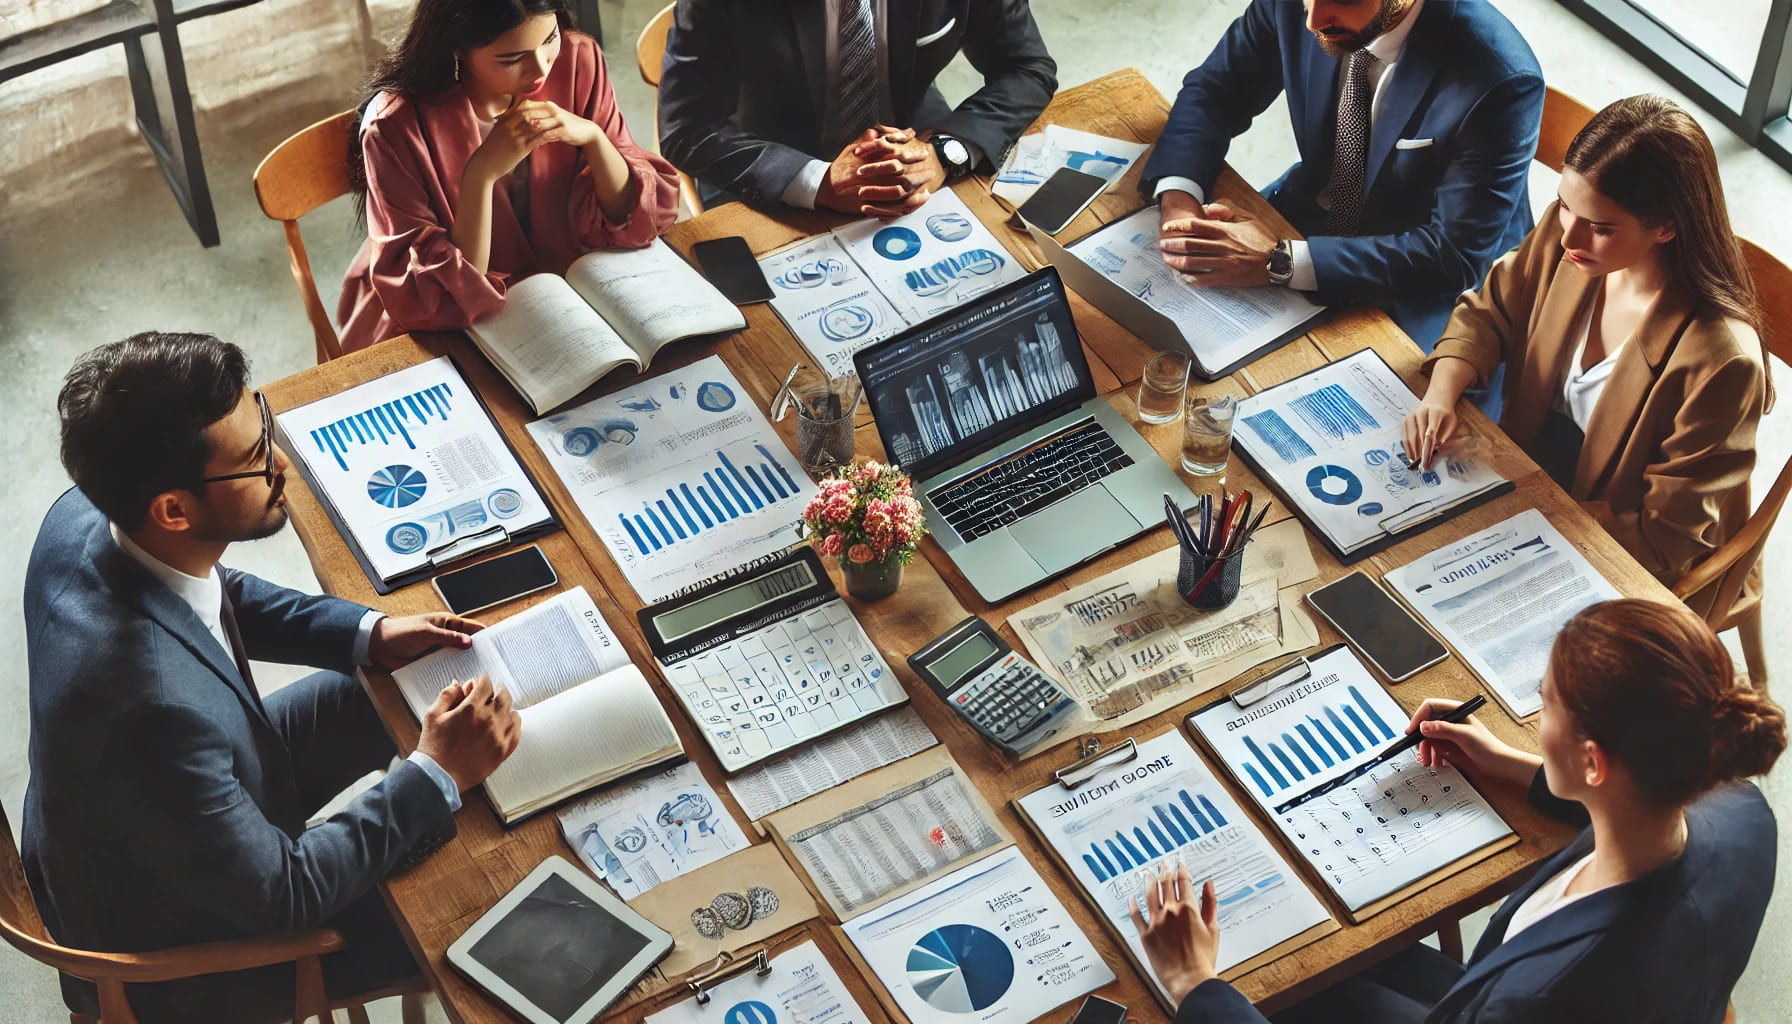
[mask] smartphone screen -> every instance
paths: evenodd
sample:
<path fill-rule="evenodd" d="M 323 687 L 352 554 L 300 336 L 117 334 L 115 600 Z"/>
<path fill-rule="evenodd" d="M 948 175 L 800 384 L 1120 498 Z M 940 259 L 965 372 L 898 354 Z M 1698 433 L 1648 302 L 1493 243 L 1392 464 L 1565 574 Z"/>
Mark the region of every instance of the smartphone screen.
<path fill-rule="evenodd" d="M 1128 1009 L 1120 1004 L 1098 996 L 1089 996 L 1068 1024 L 1125 1024 Z"/>
<path fill-rule="evenodd" d="M 456 614 L 469 614 L 551 586 L 558 582 L 556 573 L 538 546 L 529 547 L 439 575 L 434 580 L 435 588 L 448 608 Z"/>
<path fill-rule="evenodd" d="M 706 279 L 720 290 L 729 301 L 737 305 L 746 305 L 769 301 L 774 296 L 745 239 L 740 236 L 729 236 L 696 243 L 692 250 Z"/>
<path fill-rule="evenodd" d="M 1018 207 L 1018 214 L 1027 222 L 1051 234 L 1061 231 L 1095 198 L 1105 190 L 1108 181 L 1097 176 L 1065 167 L 1058 170 L 1027 200 Z"/>
<path fill-rule="evenodd" d="M 1307 599 L 1355 648 L 1392 682 L 1399 682 L 1447 657 L 1447 649 L 1392 597 L 1365 574 L 1359 571 L 1309 593 Z"/>

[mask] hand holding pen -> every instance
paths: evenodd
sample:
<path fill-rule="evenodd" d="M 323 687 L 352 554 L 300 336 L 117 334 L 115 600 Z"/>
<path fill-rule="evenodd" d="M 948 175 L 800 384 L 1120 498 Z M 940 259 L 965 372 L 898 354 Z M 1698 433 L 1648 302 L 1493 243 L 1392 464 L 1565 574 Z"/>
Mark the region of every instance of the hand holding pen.
<path fill-rule="evenodd" d="M 1541 764 L 1540 758 L 1511 746 L 1497 738 L 1484 724 L 1472 717 L 1456 717 L 1463 705 L 1453 700 L 1433 698 L 1425 701 L 1415 712 L 1407 727 L 1408 738 L 1417 740 L 1419 762 L 1425 766 L 1453 765 L 1482 777 L 1497 779 L 1519 786 L 1528 786 Z"/>

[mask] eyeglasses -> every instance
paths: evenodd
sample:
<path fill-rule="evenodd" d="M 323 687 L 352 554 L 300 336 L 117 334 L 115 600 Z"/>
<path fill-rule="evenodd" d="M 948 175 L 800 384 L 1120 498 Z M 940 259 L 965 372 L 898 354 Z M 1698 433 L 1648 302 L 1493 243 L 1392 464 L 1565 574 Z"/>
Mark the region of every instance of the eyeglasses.
<path fill-rule="evenodd" d="M 261 469 L 214 476 L 203 478 L 202 483 L 224 482 L 238 479 L 263 478 L 271 488 L 276 477 L 273 440 L 273 417 L 266 399 L 260 392 L 255 392 L 254 397 L 258 405 L 262 422 L 261 446 L 265 453 L 266 460 L 265 467 Z"/>

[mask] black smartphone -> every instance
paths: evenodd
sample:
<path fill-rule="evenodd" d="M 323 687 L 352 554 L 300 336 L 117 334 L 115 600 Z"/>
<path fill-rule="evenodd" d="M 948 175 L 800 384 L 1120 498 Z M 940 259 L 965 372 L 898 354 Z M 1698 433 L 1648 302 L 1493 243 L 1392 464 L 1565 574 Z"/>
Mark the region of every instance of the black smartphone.
<path fill-rule="evenodd" d="M 1067 1024 L 1124 1024 L 1127 1014 L 1127 1007 L 1123 1005 L 1101 997 L 1092 995 L 1087 997 L 1075 1015 Z"/>
<path fill-rule="evenodd" d="M 1106 179 L 1064 166 L 1058 170 L 1029 198 L 1018 207 L 1018 214 L 1026 222 L 1053 235 L 1063 230 L 1083 209 L 1106 189 L 1108 183 Z"/>
<path fill-rule="evenodd" d="M 440 574 L 433 579 L 434 587 L 446 606 L 455 614 L 467 615 L 555 585 L 558 581 L 557 575 L 538 545 L 531 546 Z"/>
<path fill-rule="evenodd" d="M 706 279 L 720 290 L 729 301 L 737 305 L 748 305 L 772 300 L 773 293 L 745 239 L 740 236 L 728 236 L 693 244 L 692 250 Z"/>
<path fill-rule="evenodd" d="M 1442 643 L 1387 592 L 1360 570 L 1310 592 L 1306 600 L 1337 629 L 1354 648 L 1391 682 L 1399 682 L 1447 658 L 1448 652 Z"/>

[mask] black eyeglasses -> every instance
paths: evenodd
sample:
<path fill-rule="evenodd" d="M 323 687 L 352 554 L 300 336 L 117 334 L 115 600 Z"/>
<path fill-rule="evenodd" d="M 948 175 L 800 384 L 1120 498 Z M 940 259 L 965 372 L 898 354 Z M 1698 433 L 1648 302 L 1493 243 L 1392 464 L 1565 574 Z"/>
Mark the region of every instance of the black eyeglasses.
<path fill-rule="evenodd" d="M 252 471 L 246 471 L 203 478 L 202 483 L 224 482 L 238 479 L 263 478 L 271 488 L 276 477 L 273 441 L 273 417 L 269 406 L 265 398 L 259 391 L 254 396 L 260 411 L 262 426 L 261 446 L 265 453 L 266 460 L 264 468 Z"/>

